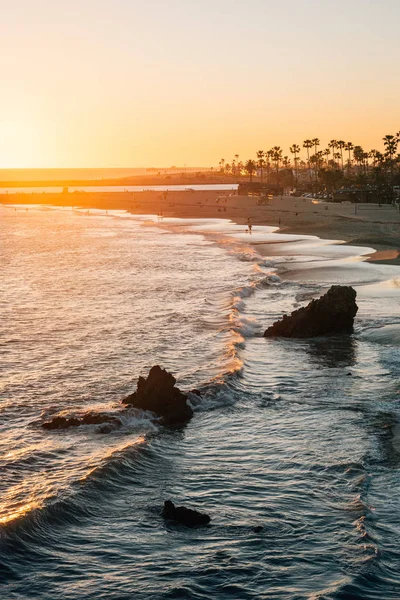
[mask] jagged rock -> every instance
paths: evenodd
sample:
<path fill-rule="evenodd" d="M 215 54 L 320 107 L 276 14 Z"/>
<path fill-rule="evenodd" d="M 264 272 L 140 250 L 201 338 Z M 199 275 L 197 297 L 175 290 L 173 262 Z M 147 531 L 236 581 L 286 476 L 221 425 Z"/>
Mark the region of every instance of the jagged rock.
<path fill-rule="evenodd" d="M 175 386 L 176 380 L 172 375 L 157 365 L 152 367 L 147 378 L 139 377 L 137 391 L 126 398 L 122 400 L 122 402 L 135 408 L 152 412 L 161 417 L 164 424 L 171 425 L 186 423 L 193 416 L 193 411 L 187 403 L 187 395 L 182 392 Z"/>
<path fill-rule="evenodd" d="M 199 512 L 185 507 L 176 507 L 173 502 L 168 500 L 169 501 L 165 501 L 163 510 L 162 515 L 165 519 L 169 520 L 173 520 L 178 522 L 188 527 L 195 527 L 208 524 L 211 520 L 209 516 L 205 514 Z"/>
<path fill-rule="evenodd" d="M 79 419 L 75 418 L 68 418 L 60 416 L 57 416 L 49 421 L 43 423 L 42 426 L 43 428 L 48 430 L 59 429 L 64 429 L 72 427 L 76 427 L 80 425 Z"/>
<path fill-rule="evenodd" d="M 312 300 L 308 305 L 293 312 L 289 315 L 284 315 L 282 319 L 276 322 L 264 332 L 264 337 L 308 338 L 345 332 L 352 332 L 354 319 L 358 309 L 356 302 L 356 292 L 351 286 L 341 286 L 337 285 L 330 288 L 327 293 L 317 300 Z"/>
<path fill-rule="evenodd" d="M 106 424 L 115 428 L 121 425 L 121 423 L 118 418 L 105 414 L 89 412 L 80 417 L 73 417 L 69 418 L 61 416 L 56 416 L 49 421 L 43 423 L 42 427 L 48 430 L 65 429 L 82 425 L 95 425 Z"/>
<path fill-rule="evenodd" d="M 193 410 L 187 403 L 187 395 L 182 392 L 175 386 L 176 380 L 172 375 L 158 366 L 153 366 L 147 378 L 139 377 L 137 391 L 126 398 L 121 402 L 135 408 L 152 412 L 161 417 L 164 424 L 171 425 L 178 425 L 186 422 L 193 416 Z M 66 417 L 58 415 L 43 423 L 42 427 L 47 430 L 65 429 L 85 425 L 102 425 L 96 430 L 100 433 L 107 434 L 121 426 L 121 422 L 118 417 L 103 413 L 89 412 L 81 416 Z M 200 391 L 194 391 L 200 396 Z"/>

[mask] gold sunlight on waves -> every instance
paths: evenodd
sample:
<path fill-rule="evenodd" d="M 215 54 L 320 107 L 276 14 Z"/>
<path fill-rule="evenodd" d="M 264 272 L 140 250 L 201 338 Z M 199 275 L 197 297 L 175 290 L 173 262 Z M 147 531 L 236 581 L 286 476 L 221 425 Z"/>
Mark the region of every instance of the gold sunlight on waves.
<path fill-rule="evenodd" d="M 52 498 L 56 495 L 60 485 L 65 485 L 65 482 L 59 479 L 49 482 L 49 474 L 45 471 L 39 475 L 36 475 L 35 479 L 25 479 L 18 484 L 10 488 L 0 503 L 0 525 L 4 525 L 16 520 L 36 509 L 42 508 L 46 501 Z M 104 449 L 93 456 L 91 461 L 92 467 L 84 476 L 79 479 L 80 483 L 84 483 L 97 470 L 103 465 L 105 461 L 129 449 L 144 443 L 146 439 L 145 436 L 140 436 L 133 442 L 127 443 L 125 442 L 107 449 L 104 453 Z M 5 457 L 14 458 L 21 454 L 25 454 L 26 449 L 23 451 L 16 450 L 5 455 Z"/>

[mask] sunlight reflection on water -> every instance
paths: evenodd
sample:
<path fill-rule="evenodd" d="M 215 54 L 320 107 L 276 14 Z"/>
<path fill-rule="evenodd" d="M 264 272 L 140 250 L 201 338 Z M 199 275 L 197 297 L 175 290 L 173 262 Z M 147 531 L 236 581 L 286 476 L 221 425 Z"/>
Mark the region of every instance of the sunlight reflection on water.
<path fill-rule="evenodd" d="M 400 373 L 400 347 L 394 342 L 398 331 L 399 268 L 356 261 L 365 251 L 304 236 L 278 236 L 271 228 L 255 227 L 251 237 L 239 226 L 223 220 L 166 220 L 160 224 L 151 215 L 135 217 L 118 212 L 87 217 L 77 211 L 12 211 L 0 208 L 0 233 L 2 246 L 0 348 L 0 408 L 2 417 L 0 443 L 1 492 L 0 567 L 11 597 L 116 598 L 232 597 L 244 598 L 399 598 L 397 519 L 399 507 L 398 380 Z M 165 431 L 147 415 L 126 415 L 121 429 L 101 436 L 94 425 L 71 431 L 43 432 L 40 424 L 51 415 L 80 413 L 86 410 L 118 412 L 120 399 L 134 390 L 136 378 L 156 362 L 174 372 L 182 389 L 202 389 L 202 399 L 192 397 L 196 414 L 186 429 Z M 329 284 L 340 282 L 357 284 L 359 308 L 355 335 L 313 340 L 266 340 L 262 331 L 278 317 L 318 296 Z M 212 516 L 211 527 L 190 531 L 163 522 L 159 513 L 166 498 L 200 508 Z"/>

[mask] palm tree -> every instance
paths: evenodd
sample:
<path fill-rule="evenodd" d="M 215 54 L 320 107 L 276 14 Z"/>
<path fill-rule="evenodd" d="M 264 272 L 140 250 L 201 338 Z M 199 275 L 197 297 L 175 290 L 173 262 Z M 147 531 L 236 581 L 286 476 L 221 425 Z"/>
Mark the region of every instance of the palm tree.
<path fill-rule="evenodd" d="M 369 159 L 370 157 L 373 161 L 372 165 L 374 169 L 375 167 L 377 158 L 377 154 L 378 154 L 377 150 L 373 149 L 369 151 Z"/>
<path fill-rule="evenodd" d="M 334 156 L 335 151 L 337 148 L 337 141 L 333 139 L 329 142 L 328 146 L 331 150 L 332 154 L 332 159 L 333 161 L 335 157 Z"/>
<path fill-rule="evenodd" d="M 314 146 L 315 150 L 315 154 L 317 154 L 317 146 L 321 145 L 320 144 L 320 140 L 318 138 L 314 138 L 313 140 L 312 138 L 312 142 Z"/>
<path fill-rule="evenodd" d="M 313 165 L 315 173 L 317 173 L 318 167 L 318 158 L 317 154 L 312 154 L 310 157 L 310 163 Z"/>
<path fill-rule="evenodd" d="M 316 156 L 316 164 L 319 171 L 322 167 L 323 161 L 325 154 L 325 152 L 323 151 L 318 151 L 315 156 Z M 316 173 L 316 178 L 318 178 L 318 173 Z"/>
<path fill-rule="evenodd" d="M 222 158 L 219 163 L 220 171 L 223 172 L 224 172 L 225 168 L 225 160 L 226 159 Z"/>
<path fill-rule="evenodd" d="M 343 150 L 346 146 L 346 142 L 342 141 L 344 140 L 339 140 L 337 143 L 337 147 L 340 151 L 341 155 L 341 158 L 342 172 L 344 172 L 343 155 Z"/>
<path fill-rule="evenodd" d="M 256 162 L 250 159 L 245 163 L 244 167 L 247 173 L 249 174 L 250 182 L 252 182 L 253 173 L 254 173 L 256 169 Z"/>
<path fill-rule="evenodd" d="M 355 161 L 358 165 L 359 166 L 362 164 L 364 152 L 363 148 L 360 146 L 356 145 L 353 150 L 353 156 Z"/>
<path fill-rule="evenodd" d="M 295 174 L 295 182 L 297 186 L 297 178 L 298 180 L 297 174 L 297 170 L 298 166 L 297 163 L 298 159 L 297 158 L 297 154 L 299 154 L 301 150 L 300 146 L 297 144 L 293 144 L 289 149 L 292 154 L 294 154 Z"/>
<path fill-rule="evenodd" d="M 307 149 L 308 164 L 309 170 L 309 176 L 311 181 L 311 173 L 310 158 L 310 154 L 309 152 L 310 150 L 313 146 L 314 145 L 312 140 L 308 139 L 303 142 L 303 147 Z"/>
<path fill-rule="evenodd" d="M 384 144 L 385 148 L 385 152 L 388 156 L 391 161 L 392 157 L 396 152 L 399 141 L 397 137 L 397 136 L 390 135 L 386 135 L 383 139 Z"/>
<path fill-rule="evenodd" d="M 276 146 L 272 148 L 273 154 L 273 161 L 275 162 L 276 176 L 276 183 L 278 183 L 279 173 L 279 166 L 280 162 L 282 159 L 282 150 L 280 146 Z"/>
<path fill-rule="evenodd" d="M 349 153 L 348 164 L 348 173 L 350 173 L 351 165 L 351 152 L 354 148 L 353 143 L 351 142 L 347 142 L 345 148 L 348 152 Z"/>
<path fill-rule="evenodd" d="M 263 182 L 263 170 L 265 165 L 264 152 L 265 151 L 261 150 L 257 152 L 257 163 L 259 170 L 260 168 L 261 182 Z"/>
<path fill-rule="evenodd" d="M 315 152 L 316 157 L 317 155 L 317 146 L 321 145 L 320 144 L 320 140 L 318 138 L 314 138 L 313 140 L 312 138 L 312 142 L 314 146 Z M 318 174 L 317 175 L 318 168 L 315 171 L 315 176 L 317 182 Z M 318 161 L 316 166 L 318 167 Z"/>
<path fill-rule="evenodd" d="M 393 157 L 396 153 L 399 142 L 399 140 L 397 136 L 390 135 L 386 135 L 383 139 L 384 144 L 385 148 L 385 158 L 388 160 L 390 168 L 390 180 L 391 196 L 393 199 L 393 176 L 394 164 Z"/>
<path fill-rule="evenodd" d="M 273 150 L 271 149 L 265 152 L 266 164 L 266 168 L 268 177 L 271 169 L 271 163 L 273 159 Z"/>
<path fill-rule="evenodd" d="M 328 158 L 330 155 L 330 149 L 328 148 L 324 150 L 323 153 L 326 158 L 325 157 L 326 165 L 328 168 L 329 166 L 329 158 Z"/>
<path fill-rule="evenodd" d="M 334 159 L 339 160 L 340 160 L 341 156 L 342 155 L 338 152 L 334 153 Z"/>
<path fill-rule="evenodd" d="M 369 153 L 367 152 L 363 152 L 363 156 L 364 168 L 365 175 L 368 175 L 369 163 L 368 164 Z"/>

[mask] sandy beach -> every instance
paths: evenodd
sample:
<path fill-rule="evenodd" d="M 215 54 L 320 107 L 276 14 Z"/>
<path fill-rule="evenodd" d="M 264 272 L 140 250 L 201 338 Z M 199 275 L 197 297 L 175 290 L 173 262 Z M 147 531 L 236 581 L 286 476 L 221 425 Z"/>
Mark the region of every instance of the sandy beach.
<path fill-rule="evenodd" d="M 125 210 L 138 214 L 161 214 L 166 217 L 197 218 L 226 218 L 247 226 L 249 218 L 254 230 L 259 225 L 277 226 L 282 232 L 317 236 L 326 239 L 341 240 L 345 243 L 375 248 L 376 252 L 367 260 L 384 264 L 400 264 L 400 214 L 397 208 L 389 205 L 359 204 L 338 204 L 288 196 L 278 197 L 268 201 L 268 205 L 258 205 L 259 199 L 255 197 L 239 196 L 233 192 L 197 191 L 171 191 L 166 194 L 158 191 L 120 193 L 82 192 L 50 194 L 16 194 L 0 195 L 0 202 L 6 205 L 21 204 L 44 204 L 62 206 L 81 207 L 89 210 L 93 208 L 108 210 Z"/>

